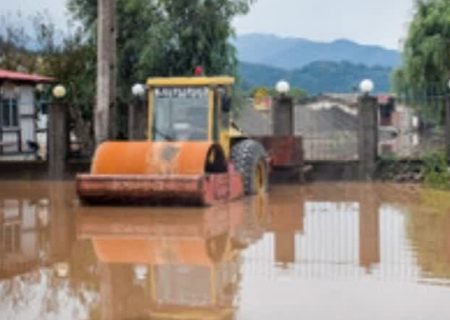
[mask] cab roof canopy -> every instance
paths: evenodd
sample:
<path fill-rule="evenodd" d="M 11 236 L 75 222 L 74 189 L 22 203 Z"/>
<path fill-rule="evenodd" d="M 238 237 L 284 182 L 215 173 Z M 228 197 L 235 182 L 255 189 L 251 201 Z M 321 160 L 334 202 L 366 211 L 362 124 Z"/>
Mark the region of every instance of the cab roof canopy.
<path fill-rule="evenodd" d="M 147 85 L 151 87 L 168 87 L 199 86 L 203 86 L 232 85 L 235 83 L 235 79 L 232 77 L 223 76 L 219 77 L 178 77 L 156 78 L 148 78 Z"/>

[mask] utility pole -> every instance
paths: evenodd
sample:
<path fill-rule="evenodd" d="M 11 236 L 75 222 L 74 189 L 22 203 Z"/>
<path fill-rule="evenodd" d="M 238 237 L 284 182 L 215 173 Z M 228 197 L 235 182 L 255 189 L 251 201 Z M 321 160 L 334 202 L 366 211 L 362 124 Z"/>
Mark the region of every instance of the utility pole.
<path fill-rule="evenodd" d="M 116 26 L 116 0 L 98 0 L 98 25 L 97 48 L 97 79 L 96 102 L 94 119 L 95 131 L 95 141 L 97 145 L 110 138 L 113 138 L 116 134 L 116 127 L 115 123 L 116 113 L 116 54 L 117 49 L 116 42 L 116 37 L 117 33 Z"/>

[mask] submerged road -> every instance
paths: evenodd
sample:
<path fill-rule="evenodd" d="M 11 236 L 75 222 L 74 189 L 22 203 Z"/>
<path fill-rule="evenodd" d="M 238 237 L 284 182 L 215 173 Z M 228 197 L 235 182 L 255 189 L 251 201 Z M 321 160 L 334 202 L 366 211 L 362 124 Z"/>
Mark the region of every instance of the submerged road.
<path fill-rule="evenodd" d="M 276 186 L 266 197 L 254 197 L 209 208 L 87 207 L 83 207 L 77 201 L 73 183 L 21 182 L 3 182 L 0 187 L 0 319 L 288 319 L 448 319 L 450 310 L 450 193 L 427 190 L 413 185 L 340 183 L 327 183 L 302 186 Z"/>

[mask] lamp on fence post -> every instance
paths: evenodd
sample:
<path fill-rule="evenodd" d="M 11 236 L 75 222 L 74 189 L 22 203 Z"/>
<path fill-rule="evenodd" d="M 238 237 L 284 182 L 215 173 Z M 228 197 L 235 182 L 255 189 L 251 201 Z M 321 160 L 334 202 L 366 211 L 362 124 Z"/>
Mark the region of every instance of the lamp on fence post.
<path fill-rule="evenodd" d="M 446 157 L 449 164 L 450 162 L 450 90 L 450 79 L 447 84 L 448 87 L 447 94 L 445 94 L 445 137 Z"/>
<path fill-rule="evenodd" d="M 133 97 L 133 102 L 129 104 L 128 115 L 128 136 L 130 140 L 144 140 L 146 136 L 147 122 L 147 117 L 146 98 L 147 89 L 145 85 L 138 83 L 132 86 L 131 90 Z"/>
<path fill-rule="evenodd" d="M 65 172 L 65 165 L 67 154 L 67 140 L 68 134 L 67 130 L 66 113 L 63 100 L 66 95 L 66 88 L 60 84 L 54 87 L 52 91 L 53 99 L 49 109 L 48 134 L 47 133 L 48 153 L 48 171 L 50 180 L 63 180 Z"/>
<path fill-rule="evenodd" d="M 277 83 L 275 88 L 278 94 L 274 100 L 274 104 L 272 112 L 272 116 L 273 136 L 290 136 L 294 135 L 293 102 L 292 97 L 288 94 L 290 90 L 290 86 L 288 82 L 284 80 L 282 80 Z"/>
<path fill-rule="evenodd" d="M 359 111 L 358 114 L 358 146 L 359 168 L 359 178 L 362 180 L 373 180 L 376 169 L 376 166 L 378 146 L 378 104 L 377 98 L 371 95 L 371 94 L 374 89 L 374 85 L 373 81 L 369 79 L 366 79 L 361 82 L 359 87 L 362 94 L 358 100 Z"/>

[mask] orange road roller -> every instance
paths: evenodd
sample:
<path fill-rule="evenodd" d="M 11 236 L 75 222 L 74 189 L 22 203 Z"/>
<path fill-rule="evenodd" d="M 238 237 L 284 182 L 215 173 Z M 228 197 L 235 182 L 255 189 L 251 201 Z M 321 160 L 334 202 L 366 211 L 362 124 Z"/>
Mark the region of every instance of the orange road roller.
<path fill-rule="evenodd" d="M 234 83 L 234 77 L 184 77 L 182 78 L 152 78 L 147 81 L 148 107 L 148 121 L 147 140 L 143 141 L 105 142 L 98 146 L 92 161 L 90 174 L 77 175 L 76 181 L 77 193 L 84 204 L 139 204 L 162 205 L 193 205 L 206 206 L 239 198 L 245 194 L 250 195 L 267 192 L 271 159 L 281 158 L 262 146 L 267 137 L 261 142 L 245 135 L 233 125 L 230 114 L 231 108 L 231 89 Z M 290 158 L 298 158 L 298 153 L 291 150 Z M 281 145 L 269 138 L 269 146 Z"/>

